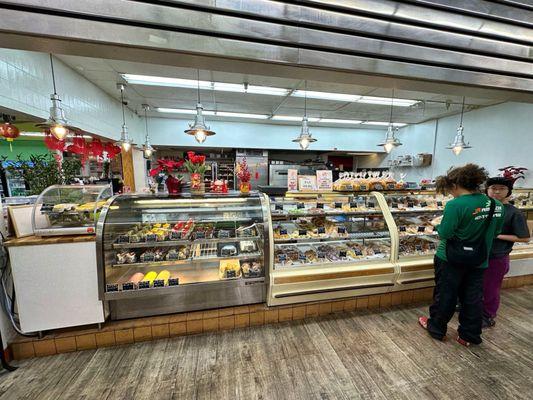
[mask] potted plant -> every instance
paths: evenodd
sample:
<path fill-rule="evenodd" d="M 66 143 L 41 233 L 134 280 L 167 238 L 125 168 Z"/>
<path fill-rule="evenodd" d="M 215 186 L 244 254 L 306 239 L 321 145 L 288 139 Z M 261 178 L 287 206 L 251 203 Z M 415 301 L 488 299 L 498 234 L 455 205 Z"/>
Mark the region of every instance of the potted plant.
<path fill-rule="evenodd" d="M 204 175 L 207 168 L 205 162 L 206 157 L 202 155 L 195 154 L 192 150 L 187 153 L 187 159 L 185 162 L 185 167 L 191 175 L 191 194 L 196 195 L 201 195 L 205 194 L 205 190 Z"/>
<path fill-rule="evenodd" d="M 251 175 L 247 163 L 246 158 L 243 158 L 243 160 L 237 163 L 237 169 L 236 167 L 237 177 L 240 181 L 239 188 L 242 195 L 248 195 L 251 189 L 251 183 L 250 185 Z"/>
<path fill-rule="evenodd" d="M 158 184 L 165 183 L 169 194 L 177 194 L 181 192 L 181 188 L 183 180 L 183 177 L 180 175 L 174 176 L 173 173 L 180 169 L 184 164 L 184 160 L 180 160 L 158 159 L 156 167 L 150 170 L 149 174 L 157 180 Z"/>

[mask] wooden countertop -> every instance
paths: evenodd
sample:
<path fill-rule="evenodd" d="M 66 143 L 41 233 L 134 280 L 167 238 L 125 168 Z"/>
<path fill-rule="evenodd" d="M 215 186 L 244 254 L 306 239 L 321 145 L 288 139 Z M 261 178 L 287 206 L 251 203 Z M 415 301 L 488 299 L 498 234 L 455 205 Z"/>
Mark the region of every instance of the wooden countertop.
<path fill-rule="evenodd" d="M 58 236 L 43 237 L 37 236 L 32 235 L 32 236 L 11 239 L 4 243 L 5 247 L 25 246 L 54 244 L 73 243 L 92 242 L 96 241 L 95 235 L 80 235 Z"/>

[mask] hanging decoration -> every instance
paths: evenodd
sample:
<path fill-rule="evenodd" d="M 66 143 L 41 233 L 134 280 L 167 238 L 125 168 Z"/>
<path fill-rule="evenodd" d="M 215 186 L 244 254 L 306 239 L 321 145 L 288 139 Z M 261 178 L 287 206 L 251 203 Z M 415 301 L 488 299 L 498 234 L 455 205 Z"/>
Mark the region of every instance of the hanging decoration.
<path fill-rule="evenodd" d="M 103 144 L 104 152 L 104 158 L 110 159 L 110 160 L 116 157 L 117 155 L 121 153 L 121 147 L 111 142 L 108 142 Z"/>
<path fill-rule="evenodd" d="M 0 132 L 1 136 L 5 138 L 8 141 L 10 148 L 11 153 L 13 151 L 12 144 L 13 141 L 20 136 L 20 132 L 18 128 L 13 124 L 11 122 L 11 118 L 7 117 L 7 119 L 4 123 L 0 125 Z M 4 119 L 6 119 L 6 116 L 4 116 Z"/>
<path fill-rule="evenodd" d="M 200 144 L 204 142 L 208 136 L 212 136 L 216 134 L 215 132 L 210 130 L 210 127 L 206 125 L 205 120 L 203 114 L 203 107 L 200 100 L 200 83 L 199 68 L 197 71 L 197 82 L 198 80 L 197 96 L 196 115 L 194 123 L 189 124 L 189 129 L 185 130 L 186 134 L 194 136 L 196 140 Z"/>
<path fill-rule="evenodd" d="M 60 140 L 55 137 L 49 130 L 46 130 L 45 133 L 44 141 L 45 145 L 49 150 L 59 152 L 63 152 L 66 150 L 67 146 L 66 142 L 64 140 Z"/>
<path fill-rule="evenodd" d="M 392 89 L 391 102 L 390 113 L 389 124 L 387 130 L 386 137 L 384 142 L 378 144 L 378 146 L 382 146 L 386 153 L 390 153 L 394 148 L 402 145 L 398 138 L 395 137 L 395 130 L 393 124 L 393 117 L 394 95 L 394 88 Z"/>
<path fill-rule="evenodd" d="M 35 125 L 50 131 L 58 140 L 64 140 L 69 133 L 79 131 L 79 129 L 73 126 L 69 125 L 61 105 L 61 99 L 57 93 L 55 77 L 53 58 L 52 54 L 50 54 L 51 73 L 53 86 L 54 91 L 50 98 L 52 105 L 50 109 L 49 117 L 46 122 Z"/>
<path fill-rule="evenodd" d="M 457 128 L 457 132 L 453 142 L 445 148 L 451 149 L 457 157 L 462 151 L 464 149 L 473 148 L 466 141 L 465 143 L 463 131 L 464 130 L 463 125 L 464 107 L 465 103 L 465 98 L 463 95 L 459 127 Z"/>
<path fill-rule="evenodd" d="M 292 140 L 294 142 L 299 143 L 301 150 L 307 150 L 310 144 L 310 143 L 318 141 L 313 137 L 309 131 L 307 113 L 307 81 L 305 81 L 304 104 L 304 115 L 302 121 L 301 133 L 297 138 Z"/>

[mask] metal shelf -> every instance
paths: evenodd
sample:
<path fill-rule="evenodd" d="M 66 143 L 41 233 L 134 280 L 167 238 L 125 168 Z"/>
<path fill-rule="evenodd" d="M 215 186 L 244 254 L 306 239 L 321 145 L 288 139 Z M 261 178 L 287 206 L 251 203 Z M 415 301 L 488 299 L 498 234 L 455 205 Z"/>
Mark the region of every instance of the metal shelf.
<path fill-rule="evenodd" d="M 306 238 L 300 238 L 278 239 L 274 239 L 274 244 L 307 244 L 325 242 L 330 243 L 338 241 L 340 242 L 342 241 L 347 242 L 345 241 L 364 239 L 383 239 L 390 238 L 389 231 L 385 232 L 362 232 L 349 235 L 345 237 L 332 237 L 324 236 L 326 237 Z"/>
<path fill-rule="evenodd" d="M 113 268 L 118 267 L 136 267 L 140 268 L 145 267 L 149 267 L 153 268 L 178 265 L 191 264 L 202 262 L 212 262 L 230 259 L 237 259 L 241 260 L 246 259 L 253 259 L 262 257 L 262 253 L 258 252 L 254 252 L 252 253 L 244 253 L 234 256 L 227 256 L 223 257 L 215 256 L 202 256 L 190 258 L 183 260 L 164 261 L 160 261 L 141 263 L 117 264 L 112 265 Z"/>
<path fill-rule="evenodd" d="M 262 240 L 262 237 L 258 236 L 254 236 L 250 237 L 237 237 L 223 238 L 201 239 L 189 239 L 169 241 L 144 242 L 132 243 L 117 243 L 113 244 L 113 249 L 143 248 L 171 247 L 182 245 L 186 245 L 208 243 L 222 243 L 246 241 L 253 241 Z"/>

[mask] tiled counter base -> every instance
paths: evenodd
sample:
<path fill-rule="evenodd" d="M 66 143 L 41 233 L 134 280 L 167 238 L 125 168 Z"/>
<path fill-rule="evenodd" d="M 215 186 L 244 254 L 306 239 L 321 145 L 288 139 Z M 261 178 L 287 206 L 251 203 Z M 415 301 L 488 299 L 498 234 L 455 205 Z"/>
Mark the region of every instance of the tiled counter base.
<path fill-rule="evenodd" d="M 400 305 L 429 303 L 432 297 L 433 288 L 424 288 L 376 295 L 348 298 L 337 300 L 272 307 L 262 304 L 224 308 L 216 310 L 202 311 L 120 321 L 112 321 L 105 323 L 101 329 L 87 327 L 51 332 L 42 339 L 19 337 L 9 348 L 11 358 L 20 359 L 126 344 L 143 341 L 154 340 L 176 336 L 234 329 L 315 317 L 328 314 L 345 312 L 363 309 L 377 309 Z M 505 278 L 503 288 L 513 288 L 533 284 L 533 275 Z"/>

